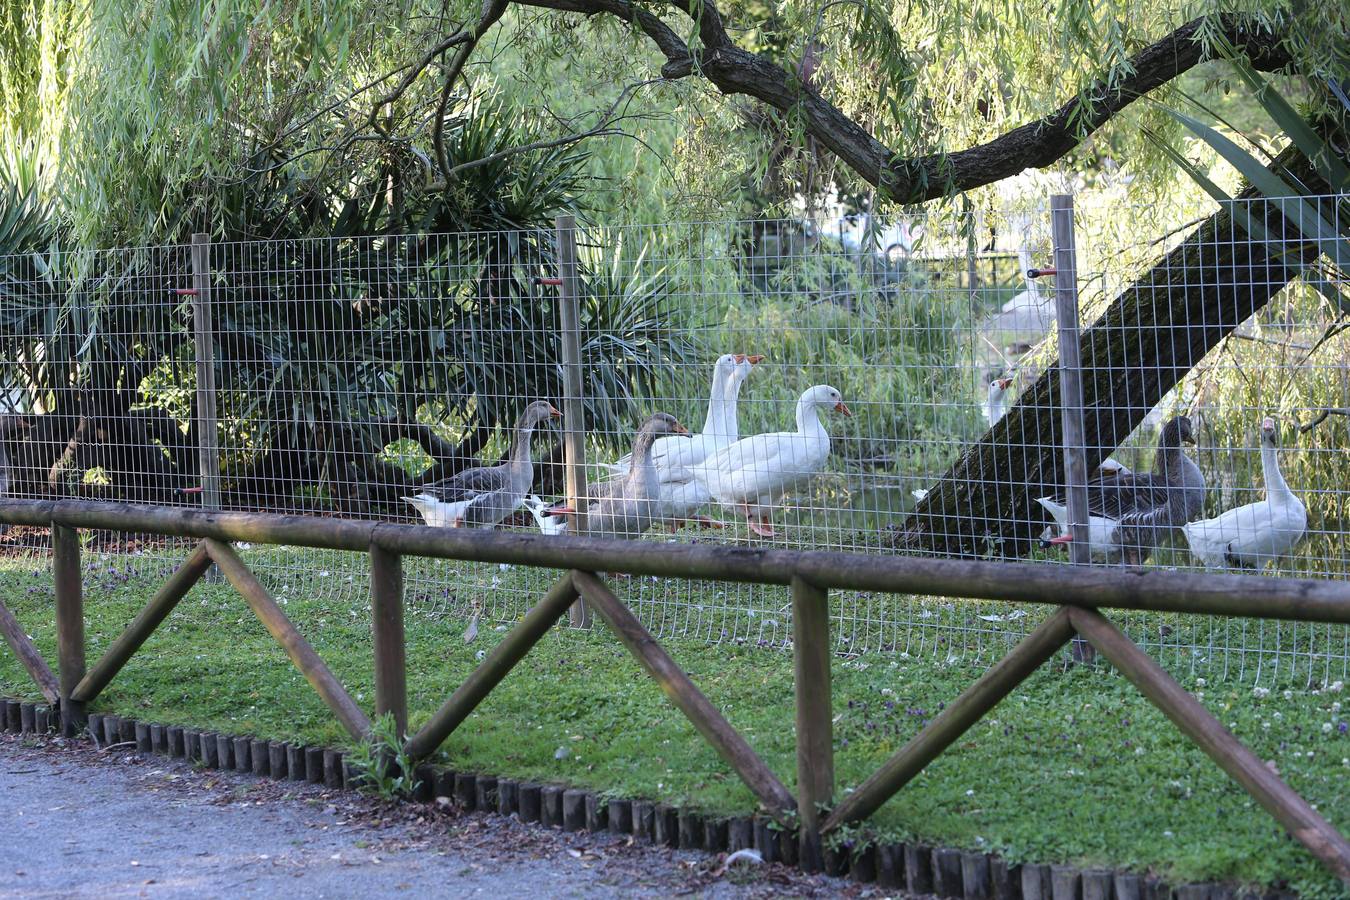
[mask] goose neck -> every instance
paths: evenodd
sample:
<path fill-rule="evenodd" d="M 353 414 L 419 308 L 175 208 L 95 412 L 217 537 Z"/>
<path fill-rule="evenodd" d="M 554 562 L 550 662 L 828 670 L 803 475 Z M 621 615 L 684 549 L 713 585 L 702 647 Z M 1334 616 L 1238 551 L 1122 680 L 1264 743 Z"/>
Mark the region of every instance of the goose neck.
<path fill-rule="evenodd" d="M 1278 448 L 1263 444 L 1261 451 L 1262 470 L 1268 499 L 1272 501 L 1284 501 L 1292 499 L 1293 495 L 1285 480 L 1280 468 L 1278 458 Z"/>

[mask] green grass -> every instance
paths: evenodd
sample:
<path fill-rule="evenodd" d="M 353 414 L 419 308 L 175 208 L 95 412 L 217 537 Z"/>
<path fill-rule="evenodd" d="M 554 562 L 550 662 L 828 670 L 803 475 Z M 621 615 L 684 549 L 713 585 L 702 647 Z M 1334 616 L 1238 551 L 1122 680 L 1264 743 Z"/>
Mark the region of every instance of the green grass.
<path fill-rule="evenodd" d="M 1046 667 L 881 810 L 870 825 L 878 834 L 1002 852 L 1010 859 L 1149 869 L 1179 881 L 1219 879 L 1265 885 L 1283 882 L 1314 898 L 1345 895 L 1328 874 L 1120 677 L 1102 669 Z M 555 629 L 444 746 L 446 757 L 455 765 L 506 776 L 548 780 L 730 813 L 753 809 L 752 797 L 602 626 L 590 633 Z M 273 738 L 344 744 L 346 737 L 318 699 L 228 585 L 200 585 L 192 592 L 92 707 L 149 720 Z M 1350 716 L 1350 694 L 1302 678 L 1258 690 L 1240 681 L 1183 677 L 1204 703 L 1343 831 L 1350 830 L 1350 736 L 1341 731 Z M 835 660 L 836 768 L 842 789 L 856 785 L 982 671 L 964 658 L 870 654 Z M 662 643 L 788 785 L 795 781 L 791 655 L 752 646 L 673 638 Z M 277 591 L 279 602 L 359 702 L 369 711 L 373 694 L 368 607 L 359 584 L 322 567 L 307 582 Z M 485 618 L 476 641 L 463 643 L 465 623 L 447 607 L 412 602 L 408 622 L 409 700 L 414 724 L 424 720 L 505 632 Z M 86 556 L 86 627 L 91 663 L 134 615 L 168 569 L 163 559 Z M 0 590 L 45 655 L 54 660 L 51 586 L 44 560 L 0 559 Z M 304 571 L 327 563 L 286 551 L 247 550 L 245 560 Z M 12 656 L 0 652 L 0 695 L 36 697 Z M 519 569 L 484 577 L 474 598 L 526 584 Z M 529 584 L 543 586 L 547 573 L 530 573 Z M 619 581 L 621 596 L 640 585 Z"/>

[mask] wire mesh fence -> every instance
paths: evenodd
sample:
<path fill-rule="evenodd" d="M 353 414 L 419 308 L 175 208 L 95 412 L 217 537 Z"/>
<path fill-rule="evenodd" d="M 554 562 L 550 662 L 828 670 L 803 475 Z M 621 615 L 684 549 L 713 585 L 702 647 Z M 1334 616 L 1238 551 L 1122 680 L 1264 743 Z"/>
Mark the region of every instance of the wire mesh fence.
<path fill-rule="evenodd" d="M 231 243 L 177 246 L 4 259 L 0 442 L 6 493 L 16 497 L 73 496 L 473 526 L 576 532 L 582 508 L 591 533 L 877 553 L 956 554 L 1067 563 L 1061 508 L 1066 502 L 1054 284 L 1026 273 L 1056 263 L 1048 208 L 993 219 L 956 215 L 730 222 Z M 1309 210 L 1345 217 L 1344 196 L 1299 205 L 1247 200 L 1198 223 L 1157 223 L 1165 239 L 1133 244 L 1121 222 L 1153 210 L 1080 211 L 1076 229 L 1089 536 L 1090 563 L 1258 570 L 1277 575 L 1343 578 L 1350 368 L 1344 276 L 1320 258 Z M 1172 665 L 1256 680 L 1346 678 L 1350 636 L 1344 628 L 1141 614 L 1126 617 L 1132 636 Z M 967 657 L 998 653 L 1036 624 L 1039 612 L 1008 605 L 842 594 L 832 604 L 839 650 Z M 780 588 L 634 578 L 625 597 L 656 634 L 784 647 L 791 639 L 790 601 Z M 511 621 L 537 598 L 549 574 L 497 566 L 409 560 L 406 595 L 413 616 Z M 250 561 L 279 596 L 323 592 L 359 611 L 367 601 L 365 559 L 328 551 L 254 549 Z M 167 566 L 182 550 L 138 536 L 96 535 L 112 566 Z M 19 529 L 0 538 L 8 553 L 45 548 L 44 535 Z M 579 417 L 548 414 L 564 407 L 569 364 L 580 373 Z M 641 424 L 659 410 L 680 423 L 658 422 L 650 455 L 636 438 Z M 585 474 L 586 498 L 568 497 L 568 472 Z M 576 350 L 567 347 L 569 302 L 580 325 Z M 558 249 L 575 240 L 575 279 Z M 580 455 L 566 451 L 566 430 L 581 432 Z"/>

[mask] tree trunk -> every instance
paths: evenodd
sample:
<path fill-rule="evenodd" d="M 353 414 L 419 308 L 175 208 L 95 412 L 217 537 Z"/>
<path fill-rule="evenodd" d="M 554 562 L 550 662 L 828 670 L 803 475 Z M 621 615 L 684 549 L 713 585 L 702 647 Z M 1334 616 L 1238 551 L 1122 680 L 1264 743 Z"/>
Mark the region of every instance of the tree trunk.
<path fill-rule="evenodd" d="M 1248 237 L 1224 207 L 1115 300 L 1099 321 L 1080 335 L 1088 471 L 1124 441 L 1168 391 L 1237 326 L 1267 304 L 1298 272 L 1265 253 L 1259 241 Z M 1009 413 L 960 459 L 917 506 L 893 541 L 899 550 L 967 556 L 1024 556 L 1049 520 L 1034 498 L 1059 492 L 1064 480 L 1058 368 L 1052 364 Z M 1271 204 L 1255 200 L 1247 205 L 1254 220 L 1263 222 L 1271 237 L 1288 241 L 1277 249 L 1309 263 L 1318 256 L 1315 244 L 1299 243 L 1300 233 Z M 1291 144 L 1270 167 L 1289 170 L 1314 191 L 1329 190 L 1306 159 Z M 1239 202 L 1258 196 L 1250 190 L 1239 195 Z"/>

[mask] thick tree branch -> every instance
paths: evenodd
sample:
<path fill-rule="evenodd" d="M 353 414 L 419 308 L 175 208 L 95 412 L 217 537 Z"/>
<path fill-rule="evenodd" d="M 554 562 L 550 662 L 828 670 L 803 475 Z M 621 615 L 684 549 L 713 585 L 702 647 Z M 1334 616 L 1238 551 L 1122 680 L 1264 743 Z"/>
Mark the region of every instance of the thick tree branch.
<path fill-rule="evenodd" d="M 1058 161 L 1141 96 L 1169 82 L 1207 59 L 1204 46 L 1198 37 L 1207 20 L 1195 19 L 1139 52 L 1131 60 L 1131 74 L 1115 82 L 1099 81 L 1047 116 L 1014 129 L 989 142 L 962 151 L 908 158 L 890 149 L 796 75 L 763 56 L 743 50 L 729 38 L 712 0 L 668 0 L 697 23 L 702 48 L 691 48 L 658 17 L 623 0 L 513 0 L 523 5 L 591 15 L 606 14 L 637 25 L 667 58 L 661 75 L 673 79 L 699 73 L 724 93 L 750 96 L 780 111 L 799 114 L 808 133 L 835 154 L 860 177 L 899 202 L 923 202 L 997 182 L 1029 168 L 1041 168 Z M 1256 31 L 1247 19 L 1229 15 L 1219 21 L 1219 30 L 1261 70 L 1279 69 L 1291 62 L 1273 35 Z"/>

